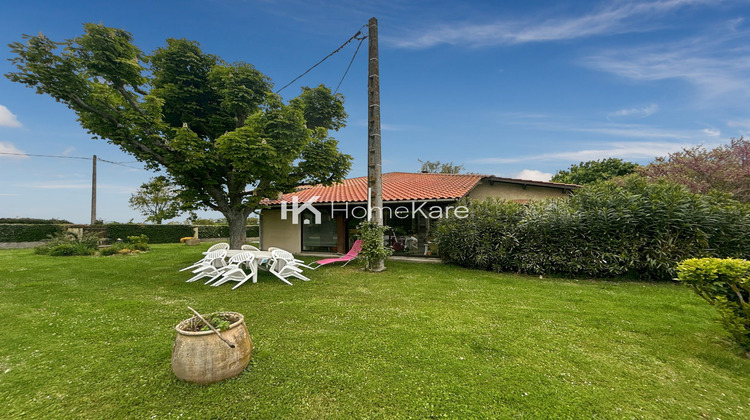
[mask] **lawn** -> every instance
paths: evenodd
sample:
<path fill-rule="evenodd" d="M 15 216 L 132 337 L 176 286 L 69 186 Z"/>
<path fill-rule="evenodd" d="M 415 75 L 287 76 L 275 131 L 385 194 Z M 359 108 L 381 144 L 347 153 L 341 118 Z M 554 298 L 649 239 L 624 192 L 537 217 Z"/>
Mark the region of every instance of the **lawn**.
<path fill-rule="evenodd" d="M 92 257 L 36 257 L 31 250 L 0 250 L 0 410 L 4 418 L 396 418 L 750 418 L 750 363 L 725 337 L 711 307 L 685 288 L 671 284 L 541 278 L 474 271 L 447 265 L 389 262 L 386 273 L 370 274 L 353 267 L 325 267 L 309 274 L 313 281 L 287 286 L 263 271 L 257 284 L 247 283 L 233 292 L 230 284 L 215 288 L 183 281 L 191 275 L 176 271 L 199 257 L 206 246 L 155 245 L 149 253 L 132 256 Z M 206 387 L 178 381 L 170 370 L 170 354 L 177 322 L 189 317 L 188 305 L 201 311 L 230 310 L 244 313 L 255 347 L 250 365 L 239 377 Z"/>

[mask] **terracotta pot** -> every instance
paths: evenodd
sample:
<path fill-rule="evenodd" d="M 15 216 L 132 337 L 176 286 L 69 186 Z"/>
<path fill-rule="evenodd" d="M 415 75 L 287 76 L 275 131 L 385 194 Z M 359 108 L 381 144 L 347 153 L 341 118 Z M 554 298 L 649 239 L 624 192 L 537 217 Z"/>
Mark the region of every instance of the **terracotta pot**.
<path fill-rule="evenodd" d="M 229 317 L 231 324 L 229 329 L 220 331 L 221 336 L 234 345 L 233 349 L 223 341 L 212 331 L 201 331 L 197 332 L 189 331 L 190 327 L 200 322 L 197 316 L 183 321 L 175 327 L 177 334 L 172 353 L 172 369 L 176 376 L 183 380 L 200 384 L 209 384 L 239 375 L 249 363 L 252 350 L 252 342 L 242 314 L 234 312 L 221 312 Z M 202 316 L 207 319 L 216 314 L 208 314 Z"/>

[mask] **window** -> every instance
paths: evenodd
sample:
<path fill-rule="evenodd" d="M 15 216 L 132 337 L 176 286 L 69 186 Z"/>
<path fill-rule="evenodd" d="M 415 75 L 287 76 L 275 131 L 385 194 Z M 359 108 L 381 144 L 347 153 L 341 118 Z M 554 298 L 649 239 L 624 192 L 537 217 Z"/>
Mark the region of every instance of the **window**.
<path fill-rule="evenodd" d="M 338 240 L 336 219 L 331 218 L 329 211 L 325 209 L 318 209 L 321 214 L 321 224 L 315 224 L 315 217 L 312 212 L 306 211 L 302 214 L 302 251 L 333 251 L 336 249 Z"/>

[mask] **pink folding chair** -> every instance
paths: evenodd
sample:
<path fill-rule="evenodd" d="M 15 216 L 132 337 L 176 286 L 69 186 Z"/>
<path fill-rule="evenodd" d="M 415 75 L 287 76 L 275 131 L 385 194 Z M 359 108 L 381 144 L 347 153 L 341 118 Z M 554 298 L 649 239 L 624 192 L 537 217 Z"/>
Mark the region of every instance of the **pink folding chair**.
<path fill-rule="evenodd" d="M 343 266 L 344 266 L 358 257 L 358 255 L 362 248 L 362 240 L 356 240 L 353 245 L 351 249 L 345 254 L 339 257 L 320 260 L 310 264 L 317 264 L 317 266 L 310 266 L 311 269 L 316 269 L 320 267 L 328 264 L 340 262 L 344 262 Z"/>

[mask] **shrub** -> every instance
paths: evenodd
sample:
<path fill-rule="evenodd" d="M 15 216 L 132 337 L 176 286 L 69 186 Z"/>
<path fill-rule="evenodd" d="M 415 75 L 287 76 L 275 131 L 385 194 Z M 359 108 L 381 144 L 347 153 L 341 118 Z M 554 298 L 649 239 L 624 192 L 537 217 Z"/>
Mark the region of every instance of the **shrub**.
<path fill-rule="evenodd" d="M 127 236 L 126 247 L 132 250 L 145 251 L 149 250 L 148 241 L 149 243 L 149 238 L 145 235 L 141 235 L 137 236 Z"/>
<path fill-rule="evenodd" d="M 74 244 L 70 243 L 63 244 L 59 244 L 49 248 L 48 254 L 51 256 L 70 256 L 77 255 L 78 249 Z"/>
<path fill-rule="evenodd" d="M 51 235 L 49 240 L 43 245 L 34 248 L 36 254 L 56 256 L 87 255 L 93 255 L 97 250 L 99 237 L 94 234 L 84 234 L 81 238 L 70 232 L 58 232 L 54 235 Z"/>
<path fill-rule="evenodd" d="M 102 248 L 99 252 L 101 256 L 108 256 L 112 255 L 117 254 L 125 247 L 124 243 L 119 242 L 121 243 L 116 243 L 109 246 L 105 248 Z"/>
<path fill-rule="evenodd" d="M 619 182 L 603 182 L 583 187 L 568 200 L 551 199 L 523 206 L 516 203 L 493 200 L 463 203 L 469 207 L 469 216 L 464 219 L 453 218 L 441 220 L 435 230 L 441 258 L 467 267 L 500 271 L 516 271 L 537 274 L 551 273 L 603 277 L 634 275 L 651 280 L 669 280 L 676 276 L 676 263 L 690 257 L 744 257 L 750 254 L 750 207 L 721 195 L 699 195 L 688 192 L 683 186 L 667 183 L 647 183 L 641 177 L 634 176 Z"/>
<path fill-rule="evenodd" d="M 138 236 L 130 236 L 124 241 L 119 241 L 114 243 L 110 246 L 102 249 L 99 252 L 101 256 L 108 256 L 116 254 L 125 254 L 136 253 L 149 250 L 150 249 L 148 245 L 149 238 L 143 234 Z"/>
<path fill-rule="evenodd" d="M 391 256 L 393 251 L 391 248 L 383 246 L 383 236 L 387 227 L 379 225 L 373 222 L 363 221 L 358 225 L 360 239 L 362 240 L 362 249 L 359 254 L 359 258 L 363 261 L 367 269 L 373 269 L 372 264 L 380 260 L 384 260 Z"/>
<path fill-rule="evenodd" d="M 682 262 L 678 267 L 678 279 L 692 289 L 701 297 L 717 308 L 720 315 L 723 326 L 737 344 L 741 346 L 750 358 L 750 261 L 737 259 L 725 259 L 705 258 L 703 259 L 689 259 Z"/>
<path fill-rule="evenodd" d="M 436 229 L 435 237 L 439 245 L 439 251 L 442 258 L 460 265 L 471 268 L 501 271 L 517 269 L 516 256 L 518 244 L 517 236 L 518 224 L 525 210 L 522 204 L 492 199 L 482 201 L 466 201 L 458 204 L 469 207 L 469 217 L 465 219 L 450 218 L 441 220 Z"/>

